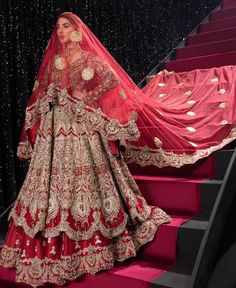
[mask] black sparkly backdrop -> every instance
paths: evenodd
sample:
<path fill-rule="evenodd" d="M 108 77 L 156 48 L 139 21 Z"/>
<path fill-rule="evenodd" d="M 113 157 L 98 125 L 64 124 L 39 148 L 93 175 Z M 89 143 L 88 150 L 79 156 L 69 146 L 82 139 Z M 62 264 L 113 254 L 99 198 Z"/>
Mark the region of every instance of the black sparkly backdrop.
<path fill-rule="evenodd" d="M 0 176 L 0 210 L 9 205 L 16 197 L 26 173 L 28 162 L 21 162 L 16 159 L 16 149 L 24 117 L 25 109 L 43 53 L 55 22 L 56 16 L 65 11 L 71 11 L 79 15 L 133 79 L 137 83 L 165 57 L 221 0 L 140 0 L 136 1 L 130 0 L 39 0 L 0 0 L 0 23 L 1 27 L 0 46 L 1 67 L 0 72 Z"/>

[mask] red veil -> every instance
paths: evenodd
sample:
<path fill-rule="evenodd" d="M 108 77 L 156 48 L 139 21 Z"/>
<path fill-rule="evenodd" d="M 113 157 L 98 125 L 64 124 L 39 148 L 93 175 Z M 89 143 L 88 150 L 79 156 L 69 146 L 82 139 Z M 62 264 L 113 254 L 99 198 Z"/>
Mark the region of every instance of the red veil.
<path fill-rule="evenodd" d="M 77 15 L 67 11 L 61 15 L 67 18 L 74 26 L 77 32 L 74 36 L 74 40 L 78 42 L 84 52 L 91 56 L 82 73 L 83 81 L 82 86 L 83 100 L 76 98 L 73 89 L 82 78 L 70 77 L 72 68 L 68 67 L 66 58 L 68 53 L 58 41 L 55 27 L 54 29 L 39 70 L 33 91 L 26 112 L 26 119 L 18 149 L 18 157 L 23 158 L 30 158 L 42 114 L 51 108 L 43 102 L 46 97 L 51 97 L 51 101 L 55 101 L 55 95 L 70 97 L 75 107 L 70 107 L 70 113 L 75 113 L 79 117 L 77 112 L 82 110 L 87 115 L 92 111 L 97 113 L 98 118 L 91 120 L 92 125 L 109 139 L 114 152 L 119 145 L 125 146 L 124 158 L 128 162 L 135 162 L 141 165 L 172 166 L 179 167 L 188 163 L 193 163 L 199 159 L 208 155 L 236 138 L 235 113 L 231 107 L 235 107 L 235 67 L 226 67 L 182 73 L 169 73 L 164 71 L 152 79 L 141 91 Z"/>

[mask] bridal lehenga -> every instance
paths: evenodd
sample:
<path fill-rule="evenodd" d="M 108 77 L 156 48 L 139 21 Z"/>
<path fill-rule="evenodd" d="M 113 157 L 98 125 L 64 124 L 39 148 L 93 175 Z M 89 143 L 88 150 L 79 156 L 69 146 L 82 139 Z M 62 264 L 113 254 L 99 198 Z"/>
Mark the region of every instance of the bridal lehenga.
<path fill-rule="evenodd" d="M 234 80 L 235 68 L 231 66 L 204 70 L 199 70 L 177 74 L 164 71 L 155 77 L 141 90 L 137 87 L 80 19 L 72 13 L 64 13 L 59 17 L 45 53 L 26 111 L 26 117 L 18 149 L 18 156 L 22 159 L 31 159 L 29 169 L 25 180 L 9 216 L 9 229 L 0 254 L 0 264 L 5 267 L 16 267 L 16 281 L 27 283 L 34 287 L 47 283 L 55 283 L 61 285 L 86 273 L 94 274 L 99 271 L 112 268 L 115 261 L 123 261 L 134 256 L 141 246 L 152 241 L 159 226 L 171 221 L 170 217 L 158 207 L 149 206 L 141 194 L 127 167 L 127 163 L 135 162 L 141 165 L 172 166 L 179 167 L 185 164 L 193 163 L 225 145 L 235 138 L 235 116 L 226 109 L 234 105 Z"/>

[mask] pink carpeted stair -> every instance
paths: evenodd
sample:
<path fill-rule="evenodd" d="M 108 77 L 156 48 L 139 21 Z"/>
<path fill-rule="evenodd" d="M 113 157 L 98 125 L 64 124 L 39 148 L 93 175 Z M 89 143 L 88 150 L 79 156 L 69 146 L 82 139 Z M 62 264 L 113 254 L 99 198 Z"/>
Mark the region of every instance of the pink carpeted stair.
<path fill-rule="evenodd" d="M 199 26 L 199 33 L 195 35 L 191 35 L 187 40 L 187 46 L 176 50 L 176 59 L 171 61 L 166 62 L 165 67 L 166 69 L 178 72 L 187 71 L 200 68 L 206 68 L 217 67 L 227 65 L 236 65 L 236 1 L 230 0 L 223 1 L 220 9 L 212 13 L 209 18 L 209 22 L 203 23 Z"/>
<path fill-rule="evenodd" d="M 231 149 L 217 152 L 206 159 L 200 161 L 193 165 L 188 165 L 179 169 L 171 168 L 158 169 L 154 167 L 141 167 L 137 165 L 129 165 L 132 173 L 148 203 L 152 205 L 157 205 L 172 215 L 172 222 L 161 226 L 153 242 L 144 247 L 136 258 L 117 264 L 111 271 L 100 272 L 95 276 L 89 275 L 70 283 L 65 287 L 88 288 L 119 288 L 123 287 L 132 288 L 146 288 L 155 287 L 178 288 L 189 287 L 185 285 L 193 270 L 200 245 L 207 227 L 210 216 L 232 154 Z M 166 62 L 166 70 L 182 71 L 194 69 L 236 64 L 236 0 L 227 0 L 222 3 L 222 9 L 212 13 L 209 23 L 201 24 L 197 35 L 190 35 L 187 46 L 176 50 L 177 60 Z M 5 288 L 30 287 L 14 283 L 15 270 L 0 268 L 0 287 Z M 44 287 L 59 287 L 55 285 L 48 285 Z"/>
<path fill-rule="evenodd" d="M 215 31 L 223 29 L 227 29 L 229 28 L 236 27 L 236 15 L 233 16 L 235 17 L 229 18 L 223 18 L 222 20 L 212 21 L 205 23 L 201 24 L 199 28 L 199 32 L 201 33 Z"/>

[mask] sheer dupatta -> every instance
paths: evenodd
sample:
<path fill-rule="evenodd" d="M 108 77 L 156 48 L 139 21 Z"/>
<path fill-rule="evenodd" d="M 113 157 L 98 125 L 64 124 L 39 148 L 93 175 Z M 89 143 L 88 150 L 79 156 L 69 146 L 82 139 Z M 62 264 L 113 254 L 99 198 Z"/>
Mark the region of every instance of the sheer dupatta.
<path fill-rule="evenodd" d="M 81 48 L 87 60 L 81 73 L 74 78 L 73 65 L 69 65 L 67 60 L 68 52 L 60 43 L 57 37 L 56 28 L 54 29 L 42 62 L 27 109 L 25 122 L 18 149 L 18 157 L 25 159 L 29 158 L 32 152 L 35 139 L 42 116 L 50 109 L 48 102 L 70 97 L 70 104 L 67 109 L 69 114 L 73 114 L 80 121 L 87 121 L 108 138 L 115 153 L 121 145 L 126 148 L 123 154 L 127 163 L 135 162 L 141 165 L 172 166 L 179 167 L 185 164 L 192 163 L 227 144 L 235 138 L 235 117 L 226 123 L 221 110 L 215 106 L 210 106 L 218 116 L 216 126 L 212 127 L 210 123 L 206 124 L 202 118 L 206 113 L 209 102 L 204 98 L 205 112 L 194 117 L 192 109 L 194 102 L 190 105 L 187 101 L 196 100 L 188 98 L 180 110 L 185 116 L 177 117 L 180 101 L 175 106 L 175 99 L 180 99 L 180 94 L 189 97 L 193 89 L 189 89 L 185 84 L 182 86 L 173 80 L 173 76 L 162 74 L 156 77 L 141 91 L 77 15 L 67 11 L 61 15 L 69 20 L 73 25 L 75 29 L 71 38 L 74 43 L 73 49 Z M 232 101 L 234 93 L 234 72 L 232 68 L 226 68 L 222 70 L 209 70 L 208 74 L 204 74 L 205 79 L 213 79 L 215 74 L 227 75 L 226 78 L 218 76 L 224 82 L 227 77 L 227 84 L 230 88 L 230 95 Z M 161 103 L 160 99 L 168 99 L 158 95 L 171 93 L 174 88 L 175 96 L 169 101 Z M 179 83 L 184 83 L 186 75 L 195 79 L 196 75 L 187 72 Z M 203 78 L 191 83 L 197 90 Z M 216 89 L 216 94 L 220 96 L 220 88 L 223 84 Z M 201 91 L 205 93 L 209 87 L 205 86 Z"/>

